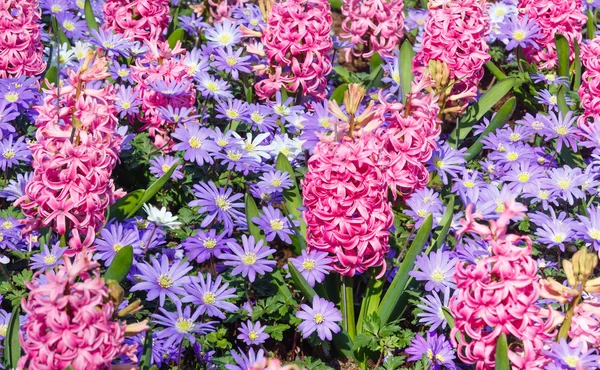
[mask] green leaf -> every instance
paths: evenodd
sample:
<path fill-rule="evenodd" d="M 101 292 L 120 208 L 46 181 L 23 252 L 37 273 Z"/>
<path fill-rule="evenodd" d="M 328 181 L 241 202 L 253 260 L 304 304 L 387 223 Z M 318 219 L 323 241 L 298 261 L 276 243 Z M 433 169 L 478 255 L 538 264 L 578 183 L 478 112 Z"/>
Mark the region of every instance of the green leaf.
<path fill-rule="evenodd" d="M 390 319 L 405 289 L 409 276 L 409 272 L 413 269 L 415 259 L 422 251 L 430 236 L 433 220 L 431 213 L 427 217 L 417 233 L 400 266 L 398 271 L 386 293 L 379 307 L 379 315 L 384 326 Z"/>
<path fill-rule="evenodd" d="M 569 66 L 570 46 L 568 40 L 562 35 L 557 32 L 554 36 L 556 46 L 556 50 L 558 58 L 558 74 L 561 76 L 569 77 Z"/>
<path fill-rule="evenodd" d="M 184 30 L 181 28 L 177 28 L 179 29 L 175 29 L 169 36 L 168 39 L 168 43 L 171 49 L 173 49 L 177 43 L 177 41 L 178 41 L 182 42 L 184 38 L 185 34 Z"/>
<path fill-rule="evenodd" d="M 369 334 L 361 333 L 356 336 L 354 341 L 353 344 L 353 350 L 356 352 L 362 349 L 368 349 L 373 351 L 377 349 L 377 341 L 375 337 L 373 335 Z"/>
<path fill-rule="evenodd" d="M 447 307 L 443 306 L 442 309 L 442 310 L 444 317 L 450 328 L 451 329 L 453 329 L 455 326 L 454 319 L 451 313 Z"/>
<path fill-rule="evenodd" d="M 508 345 L 506 336 L 503 332 L 498 338 L 496 343 L 495 370 L 510 370 L 510 362 L 508 356 Z"/>
<path fill-rule="evenodd" d="M 288 262 L 288 266 L 290 274 L 294 283 L 299 290 L 306 299 L 312 302 L 313 298 L 316 294 L 315 290 L 311 286 L 291 262 Z"/>
<path fill-rule="evenodd" d="M 282 341 L 283 339 L 283 332 L 291 327 L 290 326 L 290 325 L 278 323 L 276 324 L 267 326 L 267 329 L 264 331 L 267 333 L 275 340 L 278 341 Z"/>
<path fill-rule="evenodd" d="M 332 94 L 330 98 L 330 100 L 336 101 L 337 103 L 341 105 L 343 101 L 344 95 L 344 94 L 348 88 L 348 84 L 344 83 L 336 88 Z"/>
<path fill-rule="evenodd" d="M 294 172 L 294 170 L 286 156 L 281 153 L 277 156 L 276 165 L 276 169 L 288 173 L 293 185 L 291 189 L 284 189 L 283 194 L 285 201 L 287 210 L 296 220 L 300 221 L 300 229 L 302 237 L 306 235 L 306 224 L 299 208 L 303 207 L 302 198 L 299 191 L 296 178 Z"/>
<path fill-rule="evenodd" d="M 89 30 L 98 30 L 99 28 L 94 14 L 93 11 L 90 0 L 85 0 L 84 9 L 84 13 L 86 22 Z"/>
<path fill-rule="evenodd" d="M 575 57 L 574 62 L 574 82 L 573 89 L 574 91 L 578 91 L 581 84 L 582 74 L 582 67 L 580 53 L 580 47 L 579 43 L 576 38 L 575 40 L 574 38 L 574 53 Z"/>
<path fill-rule="evenodd" d="M 172 165 L 170 169 L 166 172 L 146 189 L 142 198 L 138 204 L 138 206 L 134 213 L 129 216 L 130 217 L 145 204 L 151 200 L 164 186 L 168 181 L 179 164 L 179 161 Z"/>
<path fill-rule="evenodd" d="M 374 53 L 370 59 L 370 71 L 372 72 L 378 67 L 382 64 L 383 61 L 381 57 L 378 53 Z"/>
<path fill-rule="evenodd" d="M 562 113 L 563 117 L 568 113 L 569 109 L 566 100 L 566 92 L 567 88 L 564 86 L 560 86 L 559 90 L 557 94 L 557 102 L 559 110 Z"/>
<path fill-rule="evenodd" d="M 146 335 L 142 352 L 142 355 L 140 361 L 140 370 L 149 370 L 151 366 L 152 354 L 152 343 L 153 345 L 152 330 L 147 330 L 145 334 Z"/>
<path fill-rule="evenodd" d="M 247 193 L 245 196 L 245 210 L 248 230 L 255 240 L 256 243 L 260 240 L 265 240 L 265 236 L 261 232 L 259 228 L 252 222 L 252 218 L 259 217 L 259 212 L 255 201 L 251 194 Z"/>
<path fill-rule="evenodd" d="M 413 48 L 413 46 L 407 38 L 401 45 L 399 56 L 400 72 L 400 83 L 402 99 L 402 104 L 406 103 L 407 98 L 406 95 L 410 93 L 411 89 L 411 84 L 414 78 L 412 70 L 412 63 L 413 59 L 416 54 Z"/>
<path fill-rule="evenodd" d="M 117 253 L 107 270 L 104 277 L 106 281 L 110 280 L 114 280 L 120 282 L 126 277 L 130 270 L 132 265 L 133 259 L 133 250 L 131 244 L 120 249 Z"/>
<path fill-rule="evenodd" d="M 368 91 L 374 86 L 381 86 L 381 80 L 383 76 L 384 71 L 381 65 L 379 65 L 372 70 L 369 75 L 369 82 L 365 87 L 366 91 Z"/>
<path fill-rule="evenodd" d="M 333 69 L 342 79 L 345 83 L 350 83 L 350 73 L 347 69 L 342 66 L 338 65 L 338 66 L 333 67 Z"/>
<path fill-rule="evenodd" d="M 485 130 L 479 137 L 475 143 L 467 150 L 468 155 L 466 157 L 467 162 L 471 161 L 474 158 L 480 153 L 483 147 L 482 140 L 487 137 L 487 135 L 494 132 L 504 126 L 507 121 L 511 118 L 515 110 L 516 106 L 516 98 L 512 97 L 504 103 L 504 104 L 498 111 L 488 125 Z"/>
<path fill-rule="evenodd" d="M 368 284 L 366 290 L 362 303 L 357 324 L 357 333 L 363 333 L 363 326 L 365 318 L 370 317 L 372 313 L 376 312 L 379 306 L 383 289 L 384 283 L 384 279 L 381 278 L 377 279 L 376 277 L 377 273 L 375 269 L 371 269 L 371 276 Z"/>
<path fill-rule="evenodd" d="M 329 0 L 330 5 L 332 9 L 336 9 L 337 10 L 341 9 L 343 5 L 343 1 L 341 0 Z"/>
<path fill-rule="evenodd" d="M 53 31 L 58 37 L 60 42 L 60 45 L 56 46 L 60 49 L 64 43 L 68 45 L 66 46 L 70 46 L 69 41 L 59 24 L 58 21 L 54 15 L 53 15 L 51 20 Z"/>
<path fill-rule="evenodd" d="M 499 101 L 514 87 L 516 80 L 513 76 L 502 80 L 497 83 L 491 88 L 474 104 L 469 107 L 464 117 L 461 119 L 459 127 L 454 129 L 450 135 L 449 142 L 453 148 L 456 148 L 459 142 L 466 138 L 476 123 Z"/>
<path fill-rule="evenodd" d="M 485 63 L 486 68 L 499 80 L 502 80 L 506 78 L 507 76 L 491 61 L 487 61 L 489 62 Z"/>
<path fill-rule="evenodd" d="M 70 365 L 64 370 L 74 370 L 72 365 Z"/>
<path fill-rule="evenodd" d="M 440 226 L 443 226 L 439 231 L 435 233 L 433 240 L 432 246 L 435 245 L 436 249 L 440 249 L 448 233 L 453 219 L 454 213 L 455 195 L 450 196 L 447 204 L 446 209 L 440 222 Z"/>
<path fill-rule="evenodd" d="M 127 218 L 132 217 L 137 211 L 140 207 L 139 205 L 144 195 L 145 190 L 139 189 L 132 192 L 128 193 L 125 197 L 121 198 L 114 203 L 109 209 L 109 217 L 110 219 L 114 218 L 118 221 L 122 221 Z"/>
<path fill-rule="evenodd" d="M 19 338 L 20 324 L 20 306 L 16 305 L 12 312 L 11 318 L 8 324 L 7 329 L 6 336 L 4 342 L 5 349 L 4 347 L 5 364 L 7 369 L 17 368 L 17 364 L 21 356 L 21 346 Z"/>
<path fill-rule="evenodd" d="M 43 89 L 47 89 L 49 88 L 48 84 L 45 83 L 47 79 L 49 83 L 53 83 L 56 86 L 58 83 L 58 72 L 56 66 L 52 65 L 46 72 L 44 76 L 42 86 L 42 91 Z"/>

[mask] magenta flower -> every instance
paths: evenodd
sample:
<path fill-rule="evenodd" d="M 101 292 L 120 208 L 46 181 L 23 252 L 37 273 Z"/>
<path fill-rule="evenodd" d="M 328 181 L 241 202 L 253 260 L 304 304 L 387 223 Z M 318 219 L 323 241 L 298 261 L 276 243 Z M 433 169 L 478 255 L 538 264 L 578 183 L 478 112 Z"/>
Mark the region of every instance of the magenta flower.
<path fill-rule="evenodd" d="M 102 7 L 105 21 L 103 26 L 132 40 L 144 42 L 159 39 L 163 39 L 163 31 L 167 28 L 169 21 L 169 0 L 163 0 L 153 1 L 145 0 L 107 0 Z"/>
<path fill-rule="evenodd" d="M 314 295 L 312 307 L 305 304 L 300 305 L 302 310 L 296 313 L 296 317 L 304 321 L 297 328 L 302 331 L 302 333 L 304 338 L 308 338 L 312 333 L 316 331 L 320 339 L 331 341 L 333 333 L 338 333 L 341 329 L 338 324 L 342 319 L 342 313 L 337 309 L 333 303 Z"/>
<path fill-rule="evenodd" d="M 274 253 L 275 249 L 269 249 L 268 246 L 263 246 L 263 240 L 259 240 L 256 244 L 253 236 L 248 237 L 242 234 L 242 248 L 236 243 L 227 243 L 232 253 L 225 253 L 220 256 L 220 260 L 225 260 L 224 265 L 234 267 L 231 275 L 236 275 L 240 274 L 244 277 L 248 277 L 250 282 L 254 282 L 257 274 L 262 275 L 267 272 L 271 272 L 276 263 L 274 260 L 267 260 L 266 258 Z"/>

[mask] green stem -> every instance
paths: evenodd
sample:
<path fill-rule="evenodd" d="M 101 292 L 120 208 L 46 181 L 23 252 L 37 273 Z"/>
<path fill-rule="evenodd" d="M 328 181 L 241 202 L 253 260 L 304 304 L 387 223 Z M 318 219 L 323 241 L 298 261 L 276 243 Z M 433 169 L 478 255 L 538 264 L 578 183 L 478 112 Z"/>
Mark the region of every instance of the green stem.
<path fill-rule="evenodd" d="M 595 22 L 595 17 L 594 13 L 590 10 L 588 8 L 587 17 L 588 17 L 587 22 L 587 33 L 588 39 L 592 40 L 594 38 L 595 34 L 596 27 Z"/>
<path fill-rule="evenodd" d="M 343 326 L 352 341 L 356 334 L 356 327 L 354 311 L 353 286 L 353 278 L 349 276 L 343 276 L 342 302 Z"/>
<path fill-rule="evenodd" d="M 363 332 L 363 328 L 364 320 L 367 320 L 378 308 L 380 303 L 384 282 L 384 278 L 376 279 L 377 272 L 375 269 L 371 269 L 371 276 L 368 284 L 366 290 L 362 303 L 357 324 L 357 333 L 359 334 Z"/>
<path fill-rule="evenodd" d="M 507 77 L 492 61 L 488 61 L 490 62 L 485 63 L 486 68 L 491 72 L 493 76 L 494 76 L 499 80 L 501 80 Z"/>

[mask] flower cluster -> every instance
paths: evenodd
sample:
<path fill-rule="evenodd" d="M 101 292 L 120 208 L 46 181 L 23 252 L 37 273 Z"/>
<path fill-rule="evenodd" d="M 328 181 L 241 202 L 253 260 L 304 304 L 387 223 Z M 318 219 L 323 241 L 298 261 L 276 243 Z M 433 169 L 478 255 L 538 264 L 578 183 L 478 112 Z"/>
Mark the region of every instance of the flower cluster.
<path fill-rule="evenodd" d="M 327 77 L 332 68 L 329 54 L 333 46 L 330 34 L 332 21 L 329 3 L 323 0 L 288 0 L 274 4 L 267 17 L 267 24 L 263 31 L 261 39 L 268 59 L 268 64 L 263 71 L 268 76 L 255 84 L 257 95 L 263 99 L 269 99 L 278 91 L 284 87 L 291 92 L 299 91 L 306 96 L 310 96 L 320 99 L 325 98 L 326 94 Z"/>
<path fill-rule="evenodd" d="M 477 92 L 477 86 L 483 75 L 483 64 L 490 60 L 486 38 L 490 31 L 489 17 L 487 11 L 487 2 L 479 0 L 455 1 L 445 1 L 431 0 L 428 6 L 430 13 L 424 27 L 423 37 L 419 51 L 413 60 L 413 69 L 416 74 L 429 74 L 440 85 L 438 89 L 449 89 L 456 99 L 462 97 L 474 97 Z"/>
<path fill-rule="evenodd" d="M 554 38 L 555 34 L 561 34 L 568 40 L 571 50 L 571 61 L 574 57 L 573 50 L 575 40 L 581 45 L 582 37 L 581 31 L 583 26 L 588 18 L 583 14 L 581 2 L 575 1 L 546 0 L 518 0 L 517 8 L 524 10 L 520 13 L 522 17 L 526 16 L 531 20 L 535 20 L 541 34 L 537 39 L 540 46 L 539 50 L 531 45 L 525 49 L 526 56 L 532 58 L 535 62 L 539 63 L 539 67 L 550 69 L 555 67 L 558 63 Z"/>
<path fill-rule="evenodd" d="M 111 174 L 118 161 L 122 138 L 116 131 L 117 122 L 114 105 L 115 98 L 113 85 L 107 84 L 100 88 L 98 82 L 107 78 L 106 60 L 90 53 L 78 71 L 69 70 L 69 77 L 60 89 L 60 95 L 57 87 L 50 87 L 42 105 L 35 107 L 39 113 L 36 123 L 36 143 L 29 145 L 33 155 L 33 177 L 26 187 L 25 194 L 18 201 L 24 214 L 28 217 L 28 231 L 49 226 L 62 236 L 72 229 L 73 233 L 69 244 L 75 251 L 92 244 L 95 235 L 105 222 L 105 211 L 117 196 Z M 82 245 L 80 234 L 86 238 Z"/>
<path fill-rule="evenodd" d="M 169 0 L 152 1 L 146 0 L 107 0 L 103 6 L 103 13 L 105 22 L 103 25 L 104 28 L 111 30 L 132 40 L 144 42 L 145 41 L 158 40 L 163 39 L 163 32 L 167 28 L 169 21 Z"/>
<path fill-rule="evenodd" d="M 501 334 L 511 335 L 521 340 L 523 344 L 512 346 L 509 351 L 509 357 L 516 368 L 523 369 L 540 368 L 550 360 L 542 353 L 544 342 L 556 334 L 554 327 L 556 323 L 536 305 L 540 290 L 537 272 L 537 265 L 531 256 L 532 243 L 529 237 L 507 233 L 507 225 L 511 219 L 525 216 L 522 212 L 526 209 L 515 203 L 507 203 L 504 211 L 496 221 L 491 221 L 489 227 L 475 222 L 481 215 L 473 214 L 471 208 L 467 208 L 466 219 L 461 222 L 463 227 L 458 234 L 474 233 L 482 237 L 481 241 L 490 245 L 491 255 L 481 259 L 475 264 L 461 263 L 457 265 L 455 276 L 458 294 L 450 299 L 449 308 L 455 320 L 455 325 L 450 336 L 453 342 L 458 348 L 458 355 L 463 361 L 477 365 L 477 369 L 493 369 L 495 365 L 496 342 Z"/>
<path fill-rule="evenodd" d="M 390 56 L 403 36 L 404 26 L 403 0 L 381 1 L 383 0 L 345 0 L 342 9 L 342 13 L 345 18 L 342 23 L 342 27 L 345 33 L 340 36 L 345 38 L 349 38 L 353 48 L 347 50 L 352 52 L 355 56 L 361 56 L 365 58 L 371 57 L 374 53 L 378 53 L 382 56 Z"/>
<path fill-rule="evenodd" d="M 591 124 L 591 121 L 600 121 L 600 102 L 598 95 L 600 92 L 600 36 L 581 46 L 581 63 L 586 68 L 582 75 L 581 85 L 578 91 L 581 101 L 581 105 L 584 111 L 578 120 L 578 124 L 582 128 Z"/>
<path fill-rule="evenodd" d="M 45 62 L 42 60 L 43 50 L 43 46 L 41 42 L 39 21 L 41 17 L 38 0 L 28 0 L 24 1 L 10 0 L 4 0 L 0 6 L 0 43 L 2 46 L 0 49 L 0 79 L 4 78 L 26 76 L 36 76 L 43 72 L 46 66 Z"/>
<path fill-rule="evenodd" d="M 30 291 L 28 298 L 23 300 L 22 306 L 28 317 L 20 337 L 21 345 L 25 354 L 19 361 L 19 368 L 27 368 L 32 370 L 51 369 L 64 369 L 70 365 L 76 370 L 103 369 L 111 364 L 112 360 L 122 355 L 133 361 L 137 361 L 136 352 L 137 346 L 124 343 L 125 334 L 139 332 L 148 328 L 144 322 L 132 325 L 112 320 L 115 309 L 113 301 L 109 299 L 114 293 L 113 288 L 109 289 L 100 275 L 97 263 L 91 260 L 91 253 L 84 250 L 72 260 L 65 257 L 64 262 L 55 272 L 47 272 L 43 275 L 45 282 L 35 281 L 26 283 Z"/>

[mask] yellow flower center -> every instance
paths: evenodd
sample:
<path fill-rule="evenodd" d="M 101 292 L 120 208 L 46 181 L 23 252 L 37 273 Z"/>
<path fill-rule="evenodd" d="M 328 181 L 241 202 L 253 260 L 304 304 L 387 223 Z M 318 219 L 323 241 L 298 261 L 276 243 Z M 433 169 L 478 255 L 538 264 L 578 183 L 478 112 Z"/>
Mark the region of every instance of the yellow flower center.
<path fill-rule="evenodd" d="M 498 200 L 495 203 L 497 206 L 495 211 L 498 213 L 500 213 L 504 212 L 505 208 L 505 204 L 502 201 Z"/>
<path fill-rule="evenodd" d="M 223 196 L 218 196 L 215 201 L 216 205 L 224 211 L 229 211 L 227 210 L 231 209 L 231 204 L 229 200 L 228 200 Z"/>
<path fill-rule="evenodd" d="M 530 178 L 530 174 L 527 172 L 521 172 L 517 177 L 518 181 L 522 182 L 523 183 L 528 182 Z"/>
<path fill-rule="evenodd" d="M 117 244 L 114 244 L 113 249 L 115 252 L 119 252 L 123 247 L 124 246 L 119 243 L 115 243 Z"/>
<path fill-rule="evenodd" d="M 230 66 L 234 66 L 237 62 L 237 58 L 233 57 L 234 56 L 230 56 L 226 58 L 226 63 Z"/>
<path fill-rule="evenodd" d="M 121 103 L 121 107 L 124 109 L 129 109 L 131 107 L 131 103 L 126 101 Z"/>
<path fill-rule="evenodd" d="M 428 212 L 427 211 L 423 209 L 420 209 L 416 212 L 419 217 L 423 218 L 427 216 L 428 214 Z"/>
<path fill-rule="evenodd" d="M 19 96 L 18 93 L 14 92 L 7 92 L 4 97 L 8 102 L 13 103 L 17 101 L 18 101 Z"/>
<path fill-rule="evenodd" d="M 241 159 L 242 155 L 242 153 L 238 151 L 234 150 L 230 150 L 228 151 L 227 152 L 227 156 L 230 160 L 235 161 L 237 161 Z"/>
<path fill-rule="evenodd" d="M 549 82 L 551 82 L 555 81 L 556 77 L 556 74 L 552 73 L 548 74 L 546 74 L 545 77 Z"/>
<path fill-rule="evenodd" d="M 270 225 L 272 229 L 276 231 L 283 230 L 284 226 L 284 221 L 281 219 L 274 219 L 270 221 Z"/>
<path fill-rule="evenodd" d="M 216 301 L 216 295 L 212 292 L 207 292 L 203 295 L 202 299 L 205 304 L 210 305 L 215 303 Z"/>
<path fill-rule="evenodd" d="M 524 31 L 520 30 L 515 30 L 517 31 L 513 32 L 513 38 L 518 41 L 521 41 L 525 39 L 526 38 L 526 34 Z"/>
<path fill-rule="evenodd" d="M 398 85 L 400 82 L 400 76 L 399 72 L 395 72 L 393 73 L 392 74 L 392 78 Z"/>
<path fill-rule="evenodd" d="M 445 163 L 441 159 L 437 159 L 436 161 L 435 159 L 435 166 L 438 168 L 443 169 L 445 167 Z"/>
<path fill-rule="evenodd" d="M 466 180 L 464 183 L 464 186 L 469 189 L 474 187 L 475 185 L 475 183 L 474 182 L 470 180 Z"/>
<path fill-rule="evenodd" d="M 323 118 L 319 120 L 319 124 L 324 128 L 329 129 L 331 125 L 328 118 Z"/>
<path fill-rule="evenodd" d="M 11 159 L 15 157 L 16 155 L 15 151 L 12 149 L 7 149 L 3 151 L 3 157 L 7 159 Z"/>
<path fill-rule="evenodd" d="M 259 19 L 254 18 L 252 19 L 251 19 L 249 23 L 254 26 L 258 25 L 259 23 Z"/>
<path fill-rule="evenodd" d="M 264 116 L 257 112 L 253 112 L 250 117 L 252 121 L 258 124 L 260 124 L 264 122 Z"/>
<path fill-rule="evenodd" d="M 115 46 L 113 42 L 112 42 L 107 41 L 102 44 L 104 48 L 109 49 L 115 48 L 113 47 Z"/>
<path fill-rule="evenodd" d="M 305 259 L 303 262 L 302 266 L 304 270 L 312 270 L 314 269 L 316 264 L 314 259 Z"/>
<path fill-rule="evenodd" d="M 436 354 L 435 358 L 437 358 L 435 359 L 441 362 L 444 362 L 444 357 L 440 354 Z"/>
<path fill-rule="evenodd" d="M 207 249 L 213 249 L 216 247 L 217 243 L 217 242 L 215 239 L 209 238 L 205 240 L 204 239 L 203 246 Z"/>
<path fill-rule="evenodd" d="M 9 221 L 5 221 L 2 225 L 4 229 L 11 229 L 13 226 L 13 224 Z"/>
<path fill-rule="evenodd" d="M 248 151 L 253 151 L 255 148 L 255 146 L 251 143 L 246 143 L 243 148 Z"/>
<path fill-rule="evenodd" d="M 573 355 L 567 355 L 563 360 L 569 367 L 574 368 L 578 365 L 579 361 L 579 359 L 577 356 Z"/>
<path fill-rule="evenodd" d="M 202 147 L 202 141 L 198 138 L 194 136 L 192 136 L 188 141 L 189 146 L 195 149 L 198 149 Z"/>
<path fill-rule="evenodd" d="M 516 141 L 520 140 L 521 136 L 520 134 L 516 133 L 512 133 L 509 135 L 509 139 L 513 142 L 517 142 Z"/>
<path fill-rule="evenodd" d="M 50 265 L 54 264 L 56 261 L 56 256 L 55 256 L 51 254 L 46 256 L 43 259 L 45 264 Z"/>
<path fill-rule="evenodd" d="M 255 341 L 258 337 L 258 333 L 254 331 L 251 331 L 248 335 L 248 337 L 251 341 Z"/>
<path fill-rule="evenodd" d="M 538 198 L 544 200 L 548 199 L 549 195 L 548 191 L 546 190 L 540 190 L 538 193 Z"/>
<path fill-rule="evenodd" d="M 63 27 L 68 31 L 71 31 L 75 30 L 75 24 L 73 22 L 69 20 L 65 20 L 63 23 Z"/>
<path fill-rule="evenodd" d="M 437 282 L 439 282 L 443 281 L 446 277 L 446 275 L 444 271 L 438 268 L 436 268 L 431 274 L 431 279 Z"/>
<path fill-rule="evenodd" d="M 217 141 L 217 143 L 220 147 L 224 147 L 228 145 L 229 141 L 223 138 L 219 138 Z"/>
<path fill-rule="evenodd" d="M 170 276 L 165 274 L 161 274 L 157 280 L 159 286 L 163 288 L 170 288 L 173 284 L 173 278 Z"/>
<path fill-rule="evenodd" d="M 544 128 L 544 123 L 540 121 L 536 121 L 532 122 L 532 128 L 535 130 L 540 130 Z"/>
<path fill-rule="evenodd" d="M 558 185 L 561 189 L 565 189 L 569 188 L 571 184 L 571 181 L 572 180 L 564 178 L 566 179 L 560 179 L 562 180 L 558 181 Z"/>
<path fill-rule="evenodd" d="M 239 117 L 239 111 L 234 109 L 227 109 L 226 112 L 225 111 L 227 117 L 233 120 L 233 119 L 237 119 L 235 118 Z"/>
<path fill-rule="evenodd" d="M 506 156 L 509 161 L 514 161 L 518 159 L 519 155 L 515 152 L 511 152 L 506 155 Z"/>
<path fill-rule="evenodd" d="M 275 187 L 279 187 L 280 186 L 282 182 L 281 179 L 277 178 L 276 178 L 272 180 L 271 184 Z"/>
<path fill-rule="evenodd" d="M 180 333 L 184 334 L 188 333 L 194 328 L 195 324 L 195 322 L 191 319 L 178 318 L 176 321 L 175 325 L 175 329 Z"/>
<path fill-rule="evenodd" d="M 62 7 L 60 5 L 56 4 L 51 6 L 51 12 L 54 13 L 58 13 L 62 11 Z"/>
<path fill-rule="evenodd" d="M 281 105 L 277 105 L 272 109 L 279 115 L 286 115 L 287 113 L 287 108 L 285 106 Z"/>
<path fill-rule="evenodd" d="M 316 314 L 314 317 L 314 321 L 316 324 L 320 324 L 324 322 L 324 318 L 322 314 Z"/>
<path fill-rule="evenodd" d="M 252 265 L 256 263 L 258 258 L 256 254 L 251 252 L 248 252 L 244 254 L 244 255 L 241 259 L 242 263 L 246 265 Z"/>
<path fill-rule="evenodd" d="M 427 356 L 429 359 L 433 359 L 433 353 L 431 349 L 428 349 L 427 352 Z"/>
<path fill-rule="evenodd" d="M 206 89 L 212 92 L 218 92 L 219 90 L 219 85 L 214 81 L 210 80 L 206 82 L 205 81 L 204 85 Z"/>
<path fill-rule="evenodd" d="M 553 238 L 555 242 L 559 243 L 563 242 L 566 238 L 566 235 L 562 233 L 557 233 Z"/>
<path fill-rule="evenodd" d="M 589 232 L 590 237 L 595 240 L 600 240 L 600 230 L 595 229 L 591 229 Z"/>
<path fill-rule="evenodd" d="M 126 69 L 119 69 L 117 72 L 117 74 L 121 77 L 127 77 L 129 75 L 129 71 Z"/>
<path fill-rule="evenodd" d="M 7 331 L 8 325 L 4 324 L 6 325 L 0 325 L 0 335 L 5 337 L 7 333 Z"/>
<path fill-rule="evenodd" d="M 163 164 L 161 168 L 162 172 L 165 173 L 169 171 L 171 167 L 171 166 L 167 164 Z"/>
<path fill-rule="evenodd" d="M 566 136 L 568 133 L 568 128 L 566 126 L 562 125 L 555 128 L 556 133 L 561 136 Z"/>
<path fill-rule="evenodd" d="M 218 41 L 223 44 L 227 44 L 231 43 L 233 38 L 231 34 L 226 33 L 219 35 Z"/>
<path fill-rule="evenodd" d="M 551 95 L 553 96 L 550 96 L 549 100 L 550 104 L 555 105 L 557 104 L 557 97 L 555 95 Z"/>

